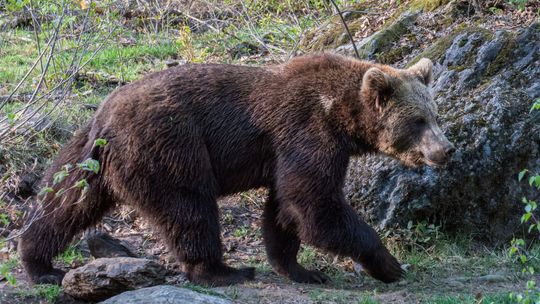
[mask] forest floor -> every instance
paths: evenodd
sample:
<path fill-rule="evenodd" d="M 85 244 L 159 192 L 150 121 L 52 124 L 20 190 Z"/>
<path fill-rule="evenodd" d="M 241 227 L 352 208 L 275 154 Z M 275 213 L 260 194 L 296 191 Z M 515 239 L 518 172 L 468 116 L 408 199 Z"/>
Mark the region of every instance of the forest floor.
<path fill-rule="evenodd" d="M 391 250 L 407 267 L 406 277 L 400 282 L 388 285 L 375 280 L 363 273 L 356 272 L 350 260 L 324 254 L 309 246 L 303 246 L 298 257 L 300 263 L 308 268 L 323 270 L 332 280 L 325 284 L 299 284 L 273 273 L 267 261 L 261 236 L 261 212 L 267 191 L 261 189 L 228 197 L 220 201 L 222 232 L 226 261 L 233 266 L 247 265 L 256 267 L 256 277 L 254 281 L 228 287 L 209 288 L 189 283 L 180 271 L 168 278 L 170 284 L 186 287 L 196 291 L 222 297 L 240 303 L 510 303 L 509 292 L 522 290 L 530 278 L 520 274 L 520 270 L 505 248 L 490 249 L 463 238 L 450 238 L 439 232 L 437 227 L 411 227 L 386 236 L 384 240 Z M 142 218 L 136 216 L 135 211 L 128 207 L 121 207 L 117 212 L 105 218 L 98 228 L 120 240 L 140 256 L 159 261 L 173 271 L 178 266 L 159 238 Z M 15 287 L 6 282 L 0 282 L 0 303 L 41 303 L 58 299 L 66 301 L 64 296 L 57 298 L 61 290 L 55 286 L 42 285 L 33 287 L 28 284 L 20 266 L 16 265 L 12 270 L 17 282 Z M 82 240 L 75 243 L 56 260 L 56 266 L 66 270 L 83 265 L 91 259 L 86 243 Z M 534 256 L 539 256 L 536 249 Z"/>
<path fill-rule="evenodd" d="M 439 226 L 419 222 L 391 232 L 380 232 L 385 243 L 404 265 L 408 265 L 406 276 L 401 282 L 386 285 L 356 271 L 350 260 L 328 255 L 308 246 L 302 246 L 298 259 L 306 268 L 322 270 L 331 277 L 331 282 L 323 285 L 298 284 L 273 273 L 266 259 L 261 233 L 261 215 L 266 195 L 264 188 L 224 198 L 220 202 L 225 260 L 233 266 L 250 265 L 257 268 L 255 281 L 230 287 L 208 288 L 189 283 L 181 273 L 171 278 L 169 283 L 244 303 L 510 303 L 509 292 L 523 291 L 530 276 L 521 275 L 521 268 L 514 258 L 509 256 L 508 246 L 493 248 L 479 244 L 467 236 L 450 236 L 442 232 Z M 296 52 L 287 52 L 302 44 L 288 41 L 287 37 L 297 35 L 314 27 L 325 28 L 309 17 L 297 21 L 296 27 L 262 19 L 257 29 L 242 27 L 232 35 L 208 31 L 201 35 L 191 34 L 187 29 L 169 29 L 156 32 L 124 29 L 116 34 L 80 73 L 66 107 L 51 128 L 31 138 L 11 146 L 9 151 L 0 146 L 0 237 L 8 237 L 21 228 L 23 215 L 27 211 L 41 173 L 69 136 L 91 116 L 104 97 L 121 84 L 135 80 L 147 73 L 163 69 L 170 65 L 186 61 L 261 64 L 281 62 Z M 104 219 L 98 228 L 123 241 L 142 257 L 158 260 L 171 269 L 178 269 L 173 259 L 147 222 L 129 207 L 123 206 Z M 0 242 L 0 269 L 11 276 L 0 275 L 0 303 L 45 303 L 63 299 L 61 288 L 47 285 L 29 286 L 18 262 L 15 241 Z M 21 27 L 0 34 L 0 97 L 9 94 L 17 85 L 37 56 L 32 29 Z M 519 10 L 511 10 L 495 7 L 490 11 L 491 21 L 484 19 L 469 21 L 503 27 L 516 27 L 527 23 L 530 18 L 537 18 L 537 6 Z M 385 3 L 365 16 L 366 20 L 356 32 L 356 38 L 367 37 L 402 8 L 394 1 L 380 1 Z M 84 238 L 79 238 L 56 261 L 56 266 L 66 270 L 83 265 L 91 259 Z M 0 117 L 11 117 L 24 102 L 15 101 L 0 109 Z M 540 248 L 531 248 L 529 256 L 538 270 Z M 260 37 L 275 47 L 270 50 L 256 47 Z M 31 92 L 35 82 L 22 87 L 21 91 Z M 422 37 L 428 39 L 421 44 L 430 44 L 430 32 Z M 402 5 L 421 1 L 401 1 Z M 279 49 L 286 52 L 272 52 Z"/>

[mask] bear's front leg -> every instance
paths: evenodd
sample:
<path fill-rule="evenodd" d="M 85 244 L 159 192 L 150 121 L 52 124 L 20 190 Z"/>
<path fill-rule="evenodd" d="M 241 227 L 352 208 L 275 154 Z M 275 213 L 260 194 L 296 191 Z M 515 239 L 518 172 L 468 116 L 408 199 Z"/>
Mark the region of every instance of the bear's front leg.
<path fill-rule="evenodd" d="M 307 206 L 298 206 L 299 222 L 299 235 L 303 241 L 326 251 L 343 256 L 349 256 L 355 261 L 361 264 L 368 274 L 382 282 L 389 283 L 400 280 L 404 273 L 399 262 L 390 253 L 382 243 L 377 233 L 360 218 L 349 204 L 339 195 L 338 198 L 327 198 L 327 200 L 316 200 L 313 196 L 313 201 Z"/>
<path fill-rule="evenodd" d="M 390 253 L 382 243 L 375 230 L 366 224 L 346 201 L 342 192 L 342 188 L 348 160 L 348 156 L 336 149 L 335 154 L 322 152 L 304 156 L 304 150 L 298 149 L 280 157 L 276 183 L 276 198 L 280 203 L 279 211 L 276 217 L 278 223 L 293 223 L 301 240 L 316 247 L 335 254 L 351 257 L 354 261 L 359 262 L 371 276 L 386 283 L 395 282 L 402 278 L 404 273 L 399 262 Z"/>

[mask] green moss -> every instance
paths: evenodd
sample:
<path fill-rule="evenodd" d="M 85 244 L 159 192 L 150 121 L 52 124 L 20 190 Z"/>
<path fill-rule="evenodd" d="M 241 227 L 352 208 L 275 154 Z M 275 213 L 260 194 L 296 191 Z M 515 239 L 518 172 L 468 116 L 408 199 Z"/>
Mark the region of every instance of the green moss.
<path fill-rule="evenodd" d="M 426 11 L 432 11 L 443 5 L 449 4 L 450 0 L 413 0 L 409 5 L 410 8 L 417 9 L 422 9 Z"/>
<path fill-rule="evenodd" d="M 468 67 L 465 65 L 455 65 L 457 66 L 453 66 L 449 67 L 450 70 L 454 70 L 455 71 L 460 72 L 466 69 Z"/>
<path fill-rule="evenodd" d="M 508 32 L 504 32 L 504 36 L 505 41 L 498 55 L 488 66 L 485 73 L 485 77 L 491 77 L 503 68 L 507 64 L 509 60 L 516 43 L 514 35 Z"/>
<path fill-rule="evenodd" d="M 396 62 L 400 60 L 407 55 L 410 54 L 413 49 L 414 48 L 409 45 L 404 45 L 406 46 L 396 47 L 392 48 L 386 52 L 381 53 L 377 54 L 377 62 L 384 64 L 391 64 Z"/>

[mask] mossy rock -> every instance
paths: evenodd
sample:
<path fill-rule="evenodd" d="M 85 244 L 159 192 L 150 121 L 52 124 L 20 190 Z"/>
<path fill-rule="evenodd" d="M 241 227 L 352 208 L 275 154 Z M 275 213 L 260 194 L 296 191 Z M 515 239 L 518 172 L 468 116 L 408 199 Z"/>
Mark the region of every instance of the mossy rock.
<path fill-rule="evenodd" d="M 371 36 L 364 39 L 356 44 L 359 55 L 361 59 L 378 60 L 382 62 L 389 63 L 394 62 L 406 55 L 413 49 L 409 46 L 401 47 L 396 49 L 392 49 L 400 39 L 409 33 L 412 25 L 415 21 L 419 14 L 419 10 L 415 12 L 409 12 L 405 14 L 398 20 L 383 28 Z M 354 55 L 354 49 L 352 43 L 338 48 L 337 51 L 348 55 Z"/>
<path fill-rule="evenodd" d="M 334 49 L 349 42 L 349 38 L 339 15 L 332 16 L 327 24 L 308 32 L 300 44 L 301 47 L 309 51 L 321 51 L 327 49 Z M 373 7 L 379 6 L 380 2 L 373 0 L 369 0 L 356 3 L 351 6 L 346 8 L 342 8 L 343 11 L 350 11 L 351 13 L 344 15 L 349 29 L 352 35 L 353 34 L 360 31 L 363 20 L 357 18 L 362 15 L 362 11 L 366 11 Z"/>
<path fill-rule="evenodd" d="M 458 42 L 458 46 L 462 47 L 467 43 L 470 36 L 476 33 L 481 35 L 481 39 L 476 40 L 473 44 L 473 50 L 475 50 L 484 42 L 493 38 L 493 33 L 485 29 L 477 27 L 467 27 L 464 25 L 458 25 L 454 31 L 450 35 L 439 38 L 436 42 L 410 61 L 407 65 L 407 68 L 415 64 L 422 58 L 428 58 L 435 62 L 443 61 L 448 50 L 452 45 L 457 37 L 464 34 L 462 39 Z M 476 52 L 471 51 L 466 64 L 460 64 L 452 67 L 460 70 L 460 66 L 467 66 L 469 62 L 474 60 L 474 56 Z"/>
<path fill-rule="evenodd" d="M 363 40 L 358 48 L 359 53 L 361 58 L 374 59 L 378 57 L 378 54 L 382 54 L 387 51 L 390 51 L 392 46 L 404 36 L 408 33 L 410 28 L 420 13 L 417 11 L 407 13 L 401 18 L 387 27 L 382 29 L 373 35 Z"/>

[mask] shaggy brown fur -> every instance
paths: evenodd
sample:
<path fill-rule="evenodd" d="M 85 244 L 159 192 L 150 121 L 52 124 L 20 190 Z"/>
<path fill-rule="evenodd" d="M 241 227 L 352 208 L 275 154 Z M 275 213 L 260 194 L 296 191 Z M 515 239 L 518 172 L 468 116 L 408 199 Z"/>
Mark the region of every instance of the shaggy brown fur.
<path fill-rule="evenodd" d="M 216 285 L 237 283 L 254 277 L 253 268 L 234 269 L 223 264 L 217 201 L 221 196 L 262 186 L 270 188 L 270 195 L 265 207 L 263 233 L 270 263 L 276 271 L 298 282 L 323 282 L 328 279 L 323 273 L 306 269 L 297 263 L 296 257 L 301 241 L 333 253 L 350 257 L 361 264 L 374 278 L 390 283 L 401 278 L 403 272 L 398 262 L 383 245 L 375 231 L 364 222 L 344 199 L 342 189 L 350 155 L 381 151 L 415 166 L 425 162 L 429 155 L 423 155 L 422 144 L 429 129 L 438 128 L 434 122 L 436 109 L 425 87 L 431 74 L 431 62 L 423 61 L 409 70 L 401 70 L 333 55 L 324 54 L 296 58 L 286 65 L 267 68 L 225 65 L 183 65 L 152 74 L 138 81 L 120 88 L 110 95 L 98 110 L 89 125 L 76 135 L 61 151 L 44 178 L 44 184 L 51 185 L 52 177 L 63 165 L 80 163 L 89 157 L 100 161 L 101 167 L 99 175 L 76 168 L 61 182 L 52 186 L 57 193 L 61 188 L 69 189 L 61 195 L 49 192 L 44 198 L 39 219 L 31 223 L 21 239 L 19 248 L 22 262 L 32 281 L 38 283 L 59 283 L 63 273 L 53 268 L 51 261 L 69 243 L 76 233 L 94 224 L 117 204 L 131 204 L 159 230 L 170 247 L 184 265 L 189 279 L 195 282 Z M 427 144 L 444 148 L 430 150 L 433 155 L 449 152 L 443 141 L 433 140 Z M 83 178 L 87 180 L 90 188 L 83 193 L 72 185 Z M 105 138 L 109 143 L 103 147 L 94 147 L 94 140 Z M 440 157 L 432 163 L 441 164 L 445 157 Z"/>

